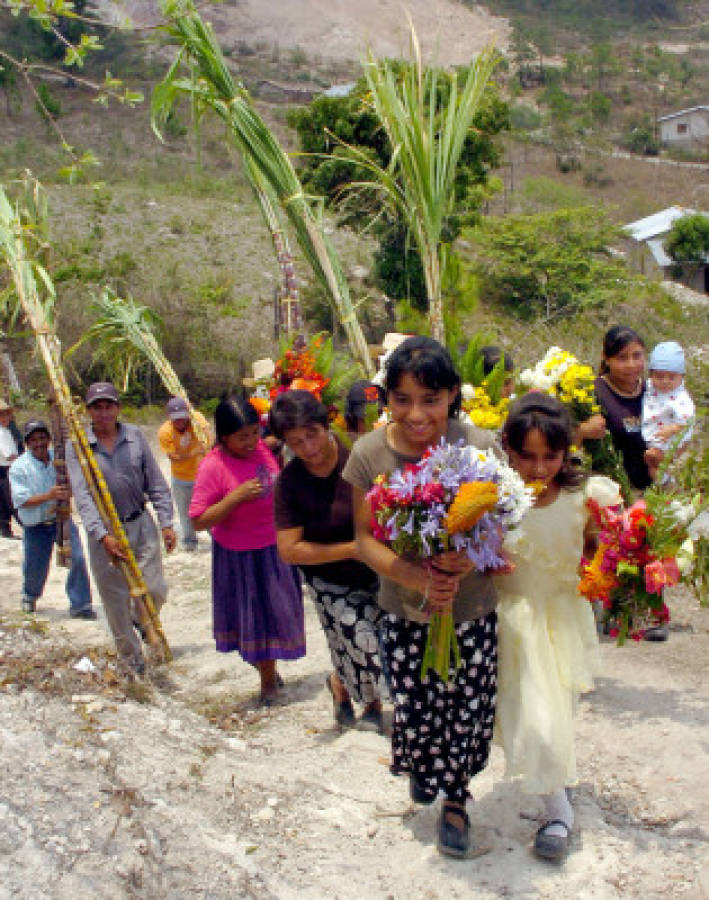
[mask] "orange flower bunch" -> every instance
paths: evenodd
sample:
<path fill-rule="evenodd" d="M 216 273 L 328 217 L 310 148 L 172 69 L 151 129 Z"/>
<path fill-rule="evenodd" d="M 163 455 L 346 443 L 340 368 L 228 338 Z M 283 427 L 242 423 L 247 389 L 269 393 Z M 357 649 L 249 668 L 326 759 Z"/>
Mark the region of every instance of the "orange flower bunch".
<path fill-rule="evenodd" d="M 497 485 L 492 482 L 469 482 L 461 485 L 448 512 L 445 522 L 447 531 L 451 534 L 468 531 L 480 520 L 485 513 L 493 510 L 498 502 L 499 496 Z"/>
<path fill-rule="evenodd" d="M 314 351 L 319 348 L 322 343 L 322 338 L 318 336 L 311 341 L 310 345 L 299 349 L 292 348 L 285 351 L 284 355 L 276 362 L 272 385 L 269 392 L 272 401 L 280 394 L 288 390 L 304 390 L 308 391 L 318 398 L 322 400 L 322 392 L 330 380 L 317 370 L 316 360 Z"/>

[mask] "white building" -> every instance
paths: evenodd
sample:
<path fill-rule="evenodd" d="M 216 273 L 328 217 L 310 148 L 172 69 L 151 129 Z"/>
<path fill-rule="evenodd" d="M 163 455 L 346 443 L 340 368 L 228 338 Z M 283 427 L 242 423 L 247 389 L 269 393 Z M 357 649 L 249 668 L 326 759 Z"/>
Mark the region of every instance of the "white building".
<path fill-rule="evenodd" d="M 664 243 L 675 222 L 679 219 L 698 212 L 709 217 L 709 213 L 679 206 L 673 206 L 624 226 L 624 230 L 628 235 L 624 249 L 627 261 L 630 266 L 652 280 L 678 280 L 694 290 L 704 293 L 709 293 L 709 259 L 697 270 L 693 268 L 677 276 L 673 271 L 675 264 L 665 249 Z"/>
<path fill-rule="evenodd" d="M 709 142 L 709 106 L 697 106 L 657 118 L 659 137 L 661 144 L 671 146 L 696 147 L 706 146 Z"/>

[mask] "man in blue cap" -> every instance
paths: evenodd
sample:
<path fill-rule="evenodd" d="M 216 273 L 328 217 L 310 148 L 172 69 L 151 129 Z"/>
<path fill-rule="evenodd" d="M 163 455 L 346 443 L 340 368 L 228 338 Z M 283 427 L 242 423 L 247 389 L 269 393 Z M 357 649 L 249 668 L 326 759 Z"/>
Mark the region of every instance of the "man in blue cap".
<path fill-rule="evenodd" d="M 22 610 L 26 613 L 35 613 L 37 600 L 41 597 L 48 575 L 57 532 L 56 517 L 56 502 L 69 499 L 69 488 L 58 485 L 50 443 L 50 433 L 43 420 L 30 420 L 24 427 L 25 451 L 10 465 L 9 478 L 13 502 L 23 527 L 23 585 Z M 97 616 L 92 607 L 90 584 L 82 547 L 76 526 L 70 521 L 71 565 L 66 581 L 66 590 L 70 603 L 69 613 L 72 618 L 94 620 Z"/>

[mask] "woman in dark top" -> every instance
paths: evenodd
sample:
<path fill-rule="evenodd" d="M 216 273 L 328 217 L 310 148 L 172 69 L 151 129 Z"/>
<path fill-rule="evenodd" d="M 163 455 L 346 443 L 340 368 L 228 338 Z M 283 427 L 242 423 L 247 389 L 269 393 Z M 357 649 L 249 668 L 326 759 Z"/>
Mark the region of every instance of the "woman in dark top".
<path fill-rule="evenodd" d="M 382 731 L 381 698 L 386 690 L 380 661 L 376 628 L 381 613 L 376 600 L 378 582 L 375 573 L 359 561 L 354 536 L 351 486 L 340 477 L 349 454 L 329 430 L 327 409 L 307 391 L 293 390 L 280 395 L 274 403 L 269 418 L 271 431 L 288 446 L 294 457 L 283 469 L 275 487 L 275 516 L 278 549 L 283 561 L 300 567 L 306 581 L 314 592 L 314 603 L 329 645 L 334 670 L 327 678 L 326 685 L 332 696 L 336 721 L 343 728 L 356 724 L 352 699 L 365 705 L 359 726 Z"/>
<path fill-rule="evenodd" d="M 646 447 L 641 431 L 642 400 L 645 389 L 644 375 L 646 358 L 644 341 L 632 328 L 625 326 L 612 326 L 605 335 L 600 373 L 595 382 L 595 390 L 607 428 L 611 434 L 614 444 L 622 456 L 625 470 L 633 487 L 642 491 L 652 483 L 644 458 Z"/>

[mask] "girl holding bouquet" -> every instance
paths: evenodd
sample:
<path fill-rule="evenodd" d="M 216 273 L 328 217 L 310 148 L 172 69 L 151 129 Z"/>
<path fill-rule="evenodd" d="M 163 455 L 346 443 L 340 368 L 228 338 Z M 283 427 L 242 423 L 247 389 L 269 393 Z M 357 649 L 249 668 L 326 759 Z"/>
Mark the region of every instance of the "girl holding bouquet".
<path fill-rule="evenodd" d="M 601 476 L 584 477 L 569 461 L 573 425 L 566 407 L 552 396 L 535 391 L 525 395 L 513 403 L 503 429 L 503 443 L 513 467 L 536 491 L 535 505 L 505 544 L 515 568 L 511 575 L 496 580 L 499 594 L 498 618 L 500 667 L 495 736 L 505 751 L 507 776 L 520 776 L 522 791 L 545 795 L 546 817 L 535 838 L 535 854 L 548 859 L 560 859 L 566 854 L 574 816 L 567 789 L 576 782 L 573 718 L 577 695 L 592 688 L 598 653 L 597 634 L 591 604 L 579 596 L 577 588 L 579 561 L 593 539 L 589 499 L 602 506 L 616 506 L 621 500 L 617 484 Z"/>
<path fill-rule="evenodd" d="M 409 774 L 411 799 L 420 803 L 432 803 L 440 793 L 444 797 L 437 845 L 443 854 L 460 857 L 470 852 L 469 820 L 465 810 L 469 779 L 483 769 L 487 761 L 494 718 L 497 671 L 496 593 L 491 579 L 476 572 L 470 559 L 462 552 L 445 552 L 426 562 L 404 558 L 373 536 L 371 510 L 366 496 L 377 477 L 419 462 L 426 451 L 445 437 L 450 444 L 461 440 L 482 450 L 496 446 L 492 434 L 457 420 L 461 405 L 460 378 L 447 351 L 435 339 L 417 336 L 404 341 L 387 360 L 385 382 L 390 423 L 359 438 L 352 450 L 342 476 L 353 485 L 356 535 L 360 558 L 381 576 L 378 601 L 384 613 L 380 629 L 394 703 L 391 772 Z M 451 610 L 462 662 L 444 682 L 432 669 L 420 677 L 432 612 Z"/>

